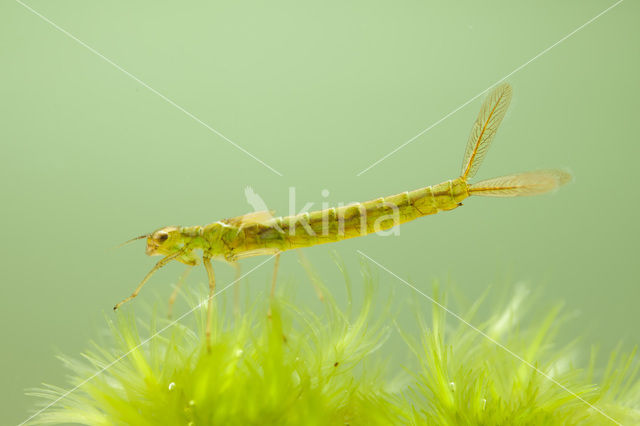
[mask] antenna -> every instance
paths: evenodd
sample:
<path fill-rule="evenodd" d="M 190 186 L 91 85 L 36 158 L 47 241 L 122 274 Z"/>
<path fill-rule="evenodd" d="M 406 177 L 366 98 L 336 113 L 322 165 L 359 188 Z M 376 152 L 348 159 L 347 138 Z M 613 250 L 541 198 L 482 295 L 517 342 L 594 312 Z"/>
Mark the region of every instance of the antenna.
<path fill-rule="evenodd" d="M 149 234 L 145 234 L 131 239 L 124 242 L 112 248 L 119 248 L 124 246 L 135 241 L 146 238 L 150 235 Z"/>

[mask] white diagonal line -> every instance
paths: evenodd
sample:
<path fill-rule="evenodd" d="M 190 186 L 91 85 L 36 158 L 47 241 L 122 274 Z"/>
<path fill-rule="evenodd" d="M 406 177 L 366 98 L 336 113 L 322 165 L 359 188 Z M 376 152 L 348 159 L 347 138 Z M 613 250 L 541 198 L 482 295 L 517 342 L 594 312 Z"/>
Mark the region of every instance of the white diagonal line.
<path fill-rule="evenodd" d="M 625 0 L 619 0 L 607 8 L 548 47 L 495 82 L 444 116 L 440 119 L 405 142 L 358 173 L 356 176 L 360 176 L 366 172 L 391 156 L 424 134 L 457 112 L 484 94 L 490 89 L 518 72 L 554 48 L 558 45 L 578 32 L 624 1 Z"/>
<path fill-rule="evenodd" d="M 580 396 L 575 393 L 546 373 L 542 371 L 526 360 L 499 342 L 494 339 L 484 332 L 455 313 L 402 278 L 378 262 L 359 250 L 355 250 L 361 255 L 421 295 L 444 310 L 451 315 L 511 355 L 537 372 L 558 386 L 602 415 L 616 424 L 622 426 L 621 424 L 600 409 L 590 403 Z"/>
<path fill-rule="evenodd" d="M 189 117 L 229 143 L 279 176 L 284 176 L 280 172 L 275 169 L 217 130 L 187 110 L 140 79 L 126 70 L 122 67 L 61 27 L 31 7 L 20 0 L 16 0 L 16 2 L 64 34 L 102 59 L 162 99 L 182 112 Z"/>
<path fill-rule="evenodd" d="M 96 377 L 104 372 L 142 346 L 184 318 L 189 315 L 209 301 L 210 297 L 208 297 L 200 303 L 164 327 L 159 330 L 127 352 L 105 366 L 71 389 L 66 392 L 19 424 L 18 426 L 22 426 L 66 397 Z M 218 292 L 211 296 L 212 299 L 219 295 L 236 283 L 271 260 L 271 259 L 277 255 L 273 255 L 268 258 L 244 274 L 237 278 Z"/>

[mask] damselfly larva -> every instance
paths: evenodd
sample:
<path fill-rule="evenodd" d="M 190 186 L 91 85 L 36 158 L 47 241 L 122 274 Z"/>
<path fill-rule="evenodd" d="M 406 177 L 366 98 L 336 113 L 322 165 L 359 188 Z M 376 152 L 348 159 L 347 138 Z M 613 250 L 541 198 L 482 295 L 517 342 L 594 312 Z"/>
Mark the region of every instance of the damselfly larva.
<path fill-rule="evenodd" d="M 384 230 L 420 217 L 458 208 L 463 200 L 473 195 L 499 197 L 509 197 L 541 194 L 552 190 L 570 180 L 570 174 L 559 170 L 543 170 L 503 176 L 475 183 L 467 182 L 475 175 L 506 112 L 512 95 L 510 84 L 503 83 L 492 90 L 484 102 L 473 126 L 464 156 L 460 177 L 435 185 L 369 201 L 297 215 L 277 218 L 267 211 L 250 213 L 242 216 L 222 220 L 203 226 L 168 226 L 135 239 L 147 238 L 146 254 L 164 256 L 143 279 L 131 296 L 116 305 L 114 309 L 136 296 L 152 274 L 172 260 L 191 266 L 196 265 L 199 261 L 195 251 L 200 249 L 203 263 L 208 275 L 209 284 L 208 315 L 206 334 L 209 343 L 211 322 L 211 304 L 215 289 L 215 280 L 211 259 L 218 259 L 235 264 L 236 260 L 259 255 L 275 255 L 275 262 L 272 284 L 273 295 L 280 253 L 287 250 L 338 241 Z"/>

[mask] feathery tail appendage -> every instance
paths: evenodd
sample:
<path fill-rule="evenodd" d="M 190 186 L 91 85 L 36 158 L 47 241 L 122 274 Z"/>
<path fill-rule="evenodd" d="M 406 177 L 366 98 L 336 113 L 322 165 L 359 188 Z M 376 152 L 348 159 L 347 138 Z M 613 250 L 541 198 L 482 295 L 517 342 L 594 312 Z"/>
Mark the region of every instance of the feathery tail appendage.
<path fill-rule="evenodd" d="M 478 182 L 470 185 L 468 194 L 478 196 L 503 197 L 529 196 L 541 194 L 552 191 L 569 182 L 572 178 L 569 173 L 559 170 L 540 170 L 498 177 Z"/>

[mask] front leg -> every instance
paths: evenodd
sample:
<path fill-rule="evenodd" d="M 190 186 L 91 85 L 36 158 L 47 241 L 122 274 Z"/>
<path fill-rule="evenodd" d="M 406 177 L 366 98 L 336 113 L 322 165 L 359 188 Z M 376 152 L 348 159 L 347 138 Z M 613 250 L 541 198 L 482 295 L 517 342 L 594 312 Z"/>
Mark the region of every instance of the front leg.
<path fill-rule="evenodd" d="M 191 271 L 194 265 L 188 265 L 188 266 L 180 277 L 169 299 L 168 318 L 172 318 L 172 309 L 178 294 L 181 286 L 185 282 L 187 277 Z"/>
<path fill-rule="evenodd" d="M 115 305 L 113 309 L 115 312 L 121 305 L 134 298 L 138 295 L 142 288 L 155 272 L 177 257 L 183 254 L 180 252 L 176 252 L 176 253 L 169 255 L 158 261 L 154 267 L 147 274 L 134 291 L 131 295 Z"/>
<path fill-rule="evenodd" d="M 209 285 L 209 292 L 207 312 L 206 333 L 207 346 L 207 350 L 210 351 L 211 349 L 211 342 L 210 338 L 211 334 L 212 308 L 213 298 L 215 291 L 215 278 L 213 268 L 211 262 L 211 257 L 203 254 L 203 263 L 207 272 Z"/>

